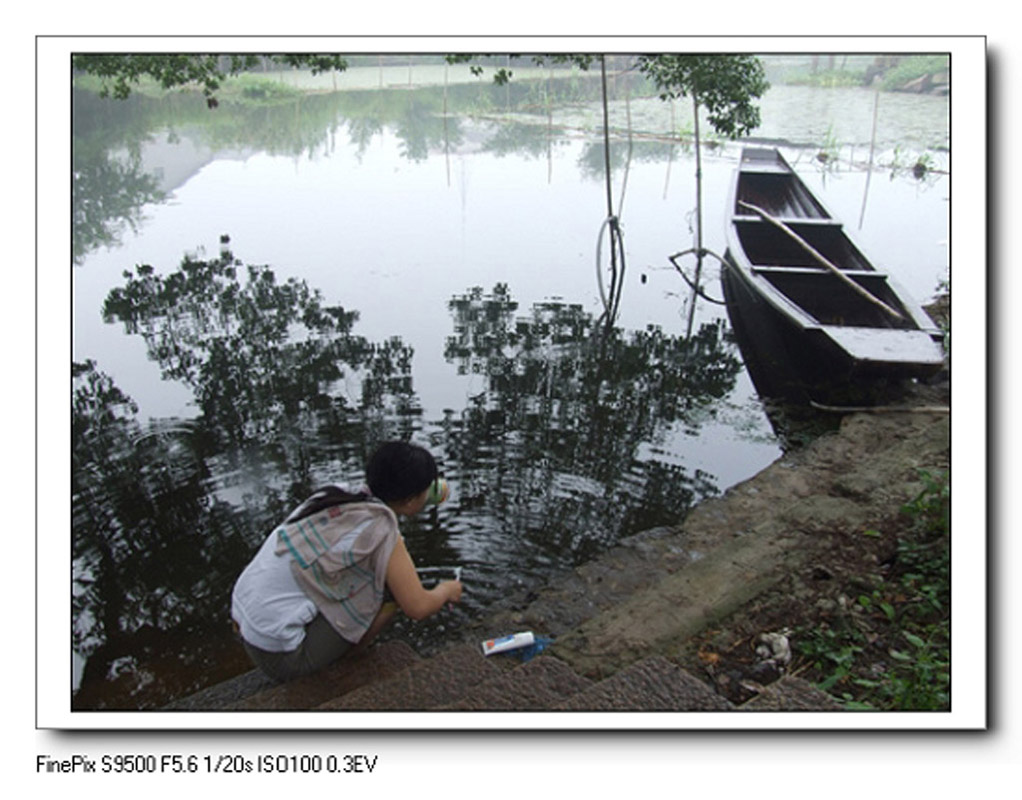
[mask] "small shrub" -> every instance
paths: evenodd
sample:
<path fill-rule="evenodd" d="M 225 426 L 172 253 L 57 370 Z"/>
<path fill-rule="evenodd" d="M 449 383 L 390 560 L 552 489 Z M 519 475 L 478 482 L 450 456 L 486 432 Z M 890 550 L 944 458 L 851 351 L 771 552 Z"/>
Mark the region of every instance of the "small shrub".
<path fill-rule="evenodd" d="M 948 60 L 946 56 L 940 55 L 916 55 L 904 59 L 884 75 L 882 88 L 886 90 L 897 89 L 914 80 L 924 75 L 945 71 L 948 67 Z"/>
<path fill-rule="evenodd" d="M 240 75 L 228 82 L 226 86 L 227 93 L 232 94 L 236 93 L 241 102 L 268 103 L 293 99 L 300 94 L 299 90 L 278 80 L 260 75 L 248 73 Z"/>
<path fill-rule="evenodd" d="M 950 633 L 949 485 L 946 476 L 920 472 L 924 487 L 903 509 L 905 528 L 899 531 L 897 547 L 886 577 L 874 579 L 872 589 L 859 592 L 849 610 L 824 627 L 808 628 L 795 632 L 796 648 L 808 661 L 809 676 L 818 687 L 832 694 L 851 710 L 946 710 L 949 706 L 950 680 Z M 880 532 L 871 529 L 865 534 L 875 538 Z"/>

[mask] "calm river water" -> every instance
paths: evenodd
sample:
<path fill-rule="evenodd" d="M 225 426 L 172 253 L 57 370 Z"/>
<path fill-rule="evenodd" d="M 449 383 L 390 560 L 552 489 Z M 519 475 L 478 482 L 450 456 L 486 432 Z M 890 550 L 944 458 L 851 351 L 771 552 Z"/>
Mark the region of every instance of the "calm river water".
<path fill-rule="evenodd" d="M 667 257 L 694 244 L 695 164 L 691 144 L 668 135 L 687 126 L 684 103 L 672 108 L 621 78 L 612 88 L 611 186 L 627 249 L 619 316 L 610 330 L 603 324 L 598 275 L 608 282 L 606 242 L 599 271 L 595 257 L 607 203 L 597 84 L 585 79 L 518 81 L 501 88 L 435 67 L 409 87 L 406 74 L 354 70 L 332 91 L 272 104 L 223 102 L 213 111 L 191 96 L 118 102 L 77 91 L 74 98 L 74 628 L 76 707 L 146 708 L 250 668 L 230 637 L 227 612 L 233 579 L 278 518 L 321 482 L 361 482 L 364 459 L 381 439 L 408 438 L 432 449 L 454 491 L 447 504 L 404 525 L 408 546 L 421 567 L 462 567 L 466 591 L 461 607 L 399 632 L 425 648 L 518 589 L 537 586 L 638 530 L 679 521 L 692 505 L 753 475 L 776 458 L 783 448 L 747 376 L 722 307 L 693 297 Z M 881 95 L 874 172 L 867 173 L 875 94 L 861 89 L 813 90 L 780 86 L 763 98 L 760 137 L 774 141 L 874 257 L 922 301 L 945 279 L 948 206 L 946 98 Z M 706 148 L 703 170 L 704 245 L 722 254 L 724 199 L 740 145 Z M 934 168 L 920 181 L 906 169 L 923 154 Z M 707 294 L 720 297 L 716 265 L 706 264 Z"/>

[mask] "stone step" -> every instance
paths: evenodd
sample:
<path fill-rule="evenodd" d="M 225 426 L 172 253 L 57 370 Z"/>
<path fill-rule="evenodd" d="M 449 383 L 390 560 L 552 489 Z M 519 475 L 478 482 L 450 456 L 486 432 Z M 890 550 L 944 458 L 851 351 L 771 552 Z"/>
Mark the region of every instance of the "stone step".
<path fill-rule="evenodd" d="M 317 710 L 381 710 L 418 711 L 430 709 L 457 701 L 470 688 L 488 679 L 497 677 L 514 665 L 502 665 L 484 657 L 478 645 L 465 644 L 456 646 L 404 669 L 395 675 L 324 702 L 317 706 Z"/>
<path fill-rule="evenodd" d="M 523 711 L 546 710 L 569 697 L 592 686 L 592 681 L 577 674 L 563 662 L 551 656 L 540 655 L 506 673 L 479 684 L 466 692 L 455 702 L 438 707 L 437 710 L 500 711 Z"/>
<path fill-rule="evenodd" d="M 752 712 L 779 711 L 839 711 L 844 710 L 834 697 L 817 688 L 812 684 L 796 676 L 787 675 L 774 682 L 765 686 L 760 693 L 738 707 L 739 710 Z"/>
<path fill-rule="evenodd" d="M 733 711 L 734 706 L 696 678 L 662 656 L 650 656 L 555 705 L 551 710 L 572 711 Z"/>
<path fill-rule="evenodd" d="M 337 697 L 346 695 L 365 686 L 383 681 L 423 659 L 406 643 L 398 641 L 376 643 L 364 652 L 349 658 L 344 658 L 317 673 L 281 684 L 273 685 L 227 706 L 224 710 L 308 710 Z"/>
<path fill-rule="evenodd" d="M 273 686 L 273 682 L 259 670 L 250 671 L 176 700 L 162 707 L 162 711 L 201 711 L 222 710 L 234 707 L 235 704 L 248 697 Z"/>

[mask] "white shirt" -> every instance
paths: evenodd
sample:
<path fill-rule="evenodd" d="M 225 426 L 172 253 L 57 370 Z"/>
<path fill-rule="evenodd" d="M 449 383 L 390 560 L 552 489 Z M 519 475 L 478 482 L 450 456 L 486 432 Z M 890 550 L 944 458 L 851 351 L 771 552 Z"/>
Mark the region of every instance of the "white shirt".
<path fill-rule="evenodd" d="M 232 592 L 231 614 L 239 627 L 241 635 L 249 644 L 268 652 L 288 652 L 297 649 L 305 639 L 305 628 L 315 617 L 319 610 L 316 604 L 303 589 L 291 569 L 292 556 L 286 551 L 276 553 L 278 536 L 276 531 L 268 536 L 257 553 L 239 577 Z M 348 545 L 374 523 L 372 518 L 362 521 L 351 530 L 346 538 L 335 543 L 328 552 L 343 553 Z"/>
<path fill-rule="evenodd" d="M 300 587 L 291 570 L 289 554 L 275 554 L 276 534 L 271 534 L 242 573 L 235 585 L 232 595 L 232 616 L 238 625 L 242 636 L 247 642 L 263 650 L 274 652 L 285 652 L 297 649 L 305 638 L 305 627 L 316 617 L 317 607 Z"/>

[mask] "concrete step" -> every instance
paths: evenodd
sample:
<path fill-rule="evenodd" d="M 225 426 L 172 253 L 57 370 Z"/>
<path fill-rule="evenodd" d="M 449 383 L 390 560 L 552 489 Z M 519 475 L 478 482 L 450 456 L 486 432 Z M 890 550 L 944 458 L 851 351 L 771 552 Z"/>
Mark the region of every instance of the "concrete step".
<path fill-rule="evenodd" d="M 503 666 L 483 656 L 479 646 L 466 644 L 456 646 L 404 669 L 389 678 L 364 686 L 354 691 L 321 703 L 317 706 L 317 710 L 390 710 L 413 711 L 426 710 L 454 702 L 461 698 L 468 689 L 486 680 L 497 677 L 514 665 Z"/>
<path fill-rule="evenodd" d="M 551 656 L 540 655 L 504 674 L 486 681 L 465 692 L 458 701 L 438 707 L 438 710 L 489 711 L 523 711 L 546 710 L 569 697 L 592 686 L 592 681 L 580 676 L 563 662 Z"/>
<path fill-rule="evenodd" d="M 308 710 L 336 697 L 348 694 L 364 686 L 380 682 L 423 659 L 408 645 L 400 640 L 375 644 L 359 655 L 343 659 L 315 674 L 266 688 L 226 706 L 225 710 Z"/>
<path fill-rule="evenodd" d="M 734 706 L 696 678 L 662 656 L 650 656 L 603 680 L 589 688 L 555 705 L 552 710 L 573 711 L 722 711 L 733 710 Z"/>

